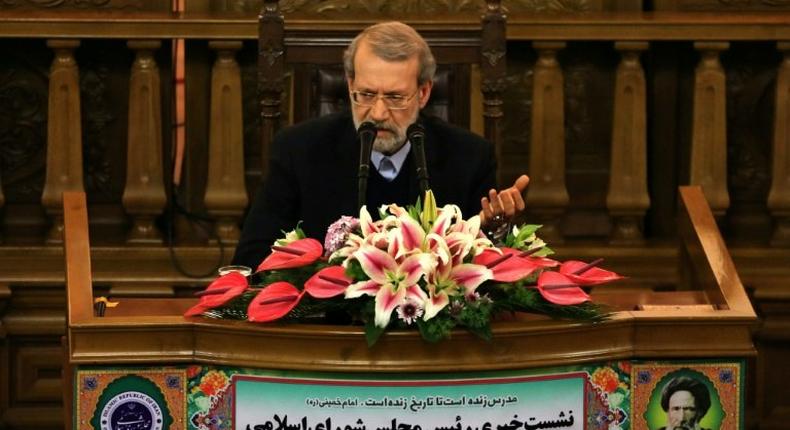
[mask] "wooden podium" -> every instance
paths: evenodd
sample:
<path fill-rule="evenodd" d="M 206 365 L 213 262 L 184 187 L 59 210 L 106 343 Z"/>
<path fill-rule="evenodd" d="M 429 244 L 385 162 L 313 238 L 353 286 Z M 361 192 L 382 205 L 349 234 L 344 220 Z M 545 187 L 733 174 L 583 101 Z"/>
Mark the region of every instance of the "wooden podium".
<path fill-rule="evenodd" d="M 634 289 L 626 291 L 604 287 L 592 290 L 593 299 L 617 310 L 609 320 L 594 324 L 554 320 L 541 316 L 524 314 L 493 324 L 493 341 L 487 342 L 461 330 L 439 344 L 427 344 L 416 331 L 389 331 L 370 349 L 366 344 L 362 327 L 279 323 L 269 324 L 181 317 L 196 299 L 122 299 L 102 317 L 94 315 L 86 205 L 83 193 L 64 193 L 65 237 L 68 295 L 67 369 L 71 369 L 72 394 L 75 409 L 82 400 L 84 382 L 76 379 L 81 368 L 101 373 L 102 369 L 147 368 L 231 367 L 275 371 L 356 375 L 365 378 L 397 379 L 400 375 L 487 374 L 519 372 L 539 373 L 540 369 L 576 368 L 603 363 L 628 363 L 631 405 L 626 427 L 651 429 L 641 405 L 635 405 L 639 380 L 659 363 L 681 366 L 719 360 L 738 363 L 735 381 L 739 384 L 738 405 L 724 404 L 727 394 L 718 392 L 723 412 L 720 428 L 742 428 L 743 359 L 755 355 L 750 333 L 756 317 L 700 188 L 681 187 L 679 230 L 682 236 L 678 291 L 662 292 Z M 90 428 L 79 415 L 87 416 L 84 407 L 69 420 L 79 428 Z M 632 364 L 652 363 L 646 373 L 634 373 Z M 199 428 L 186 417 L 172 428 Z M 654 392 L 657 381 L 651 382 Z"/>

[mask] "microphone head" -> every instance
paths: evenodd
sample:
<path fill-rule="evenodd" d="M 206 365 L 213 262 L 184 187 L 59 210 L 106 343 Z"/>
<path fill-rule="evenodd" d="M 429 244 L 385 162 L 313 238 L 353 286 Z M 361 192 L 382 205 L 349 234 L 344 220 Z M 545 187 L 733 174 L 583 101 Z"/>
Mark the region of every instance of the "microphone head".
<path fill-rule="evenodd" d="M 377 133 L 378 129 L 375 123 L 371 121 L 365 121 L 358 127 L 357 132 L 358 136 L 362 137 L 363 136 L 370 137 L 370 136 L 374 137 Z"/>
<path fill-rule="evenodd" d="M 412 142 L 417 139 L 424 139 L 425 135 L 425 130 L 421 123 L 418 121 L 411 124 L 407 129 L 407 138 Z"/>

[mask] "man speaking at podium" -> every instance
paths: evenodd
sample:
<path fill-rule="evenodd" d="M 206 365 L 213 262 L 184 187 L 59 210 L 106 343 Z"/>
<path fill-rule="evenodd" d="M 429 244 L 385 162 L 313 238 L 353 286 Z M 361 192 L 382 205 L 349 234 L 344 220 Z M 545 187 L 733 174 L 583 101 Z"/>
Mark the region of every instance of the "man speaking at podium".
<path fill-rule="evenodd" d="M 495 190 L 496 162 L 492 145 L 477 135 L 420 113 L 430 98 L 436 63 L 427 43 L 412 27 L 399 22 L 385 22 L 366 28 L 352 41 L 344 55 L 344 64 L 351 102 L 351 111 L 312 119 L 283 130 L 274 138 L 268 174 L 248 213 L 233 263 L 255 268 L 268 253 L 273 242 L 302 221 L 301 227 L 307 236 L 322 240 L 329 225 L 343 215 L 358 216 L 360 204 L 366 204 L 375 220 L 378 206 L 391 203 L 407 206 L 415 203 L 427 178 L 439 205 L 457 204 L 466 218 L 480 212 L 484 230 L 511 218 L 524 208 L 523 192 L 529 180 L 525 174 L 511 187 L 500 191 Z M 373 147 L 368 153 L 363 152 L 366 144 Z M 421 182 L 415 172 L 424 173 Z M 425 163 L 418 172 L 420 158 Z M 424 148 L 424 152 L 415 150 L 415 146 Z M 416 131 L 407 137 L 407 130 Z"/>

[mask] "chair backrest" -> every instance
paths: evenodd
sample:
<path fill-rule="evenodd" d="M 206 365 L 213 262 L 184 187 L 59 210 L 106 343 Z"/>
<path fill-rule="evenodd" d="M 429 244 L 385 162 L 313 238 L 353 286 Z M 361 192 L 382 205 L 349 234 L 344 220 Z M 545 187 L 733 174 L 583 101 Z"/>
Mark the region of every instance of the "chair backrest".
<path fill-rule="evenodd" d="M 427 41 L 437 61 L 437 72 L 431 97 L 424 111 L 452 123 L 482 134 L 496 146 L 498 154 L 501 143 L 499 122 L 502 117 L 500 92 L 504 82 L 505 68 L 505 19 L 499 2 L 487 0 L 485 4 L 470 2 L 439 6 L 423 2 L 415 6 L 408 2 L 382 2 L 375 4 L 343 2 L 342 8 L 333 2 L 264 0 L 259 20 L 259 90 L 262 118 L 262 158 L 264 173 L 268 162 L 268 149 L 274 134 L 280 127 L 347 108 L 349 103 L 347 86 L 342 66 L 342 53 L 356 34 L 373 23 L 388 20 L 399 20 L 414 26 Z"/>

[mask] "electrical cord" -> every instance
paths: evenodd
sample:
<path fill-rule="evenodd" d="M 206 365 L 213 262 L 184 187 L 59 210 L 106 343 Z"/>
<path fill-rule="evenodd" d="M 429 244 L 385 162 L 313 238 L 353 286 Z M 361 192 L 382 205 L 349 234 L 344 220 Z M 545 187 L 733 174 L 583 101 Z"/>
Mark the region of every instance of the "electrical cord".
<path fill-rule="evenodd" d="M 213 277 L 217 274 L 220 267 L 222 267 L 225 257 L 225 245 L 221 238 L 216 233 L 212 227 L 216 219 L 208 215 L 198 214 L 191 212 L 182 206 L 178 201 L 178 190 L 174 183 L 171 190 L 171 197 L 168 207 L 168 220 L 167 227 L 168 249 L 172 265 L 183 276 L 194 279 Z M 175 243 L 174 234 L 177 214 L 183 215 L 190 223 L 190 225 L 195 226 L 207 233 L 208 237 L 217 241 L 219 252 L 219 257 L 215 265 L 208 271 L 201 273 L 194 273 L 187 270 L 179 259 L 175 252 Z"/>

